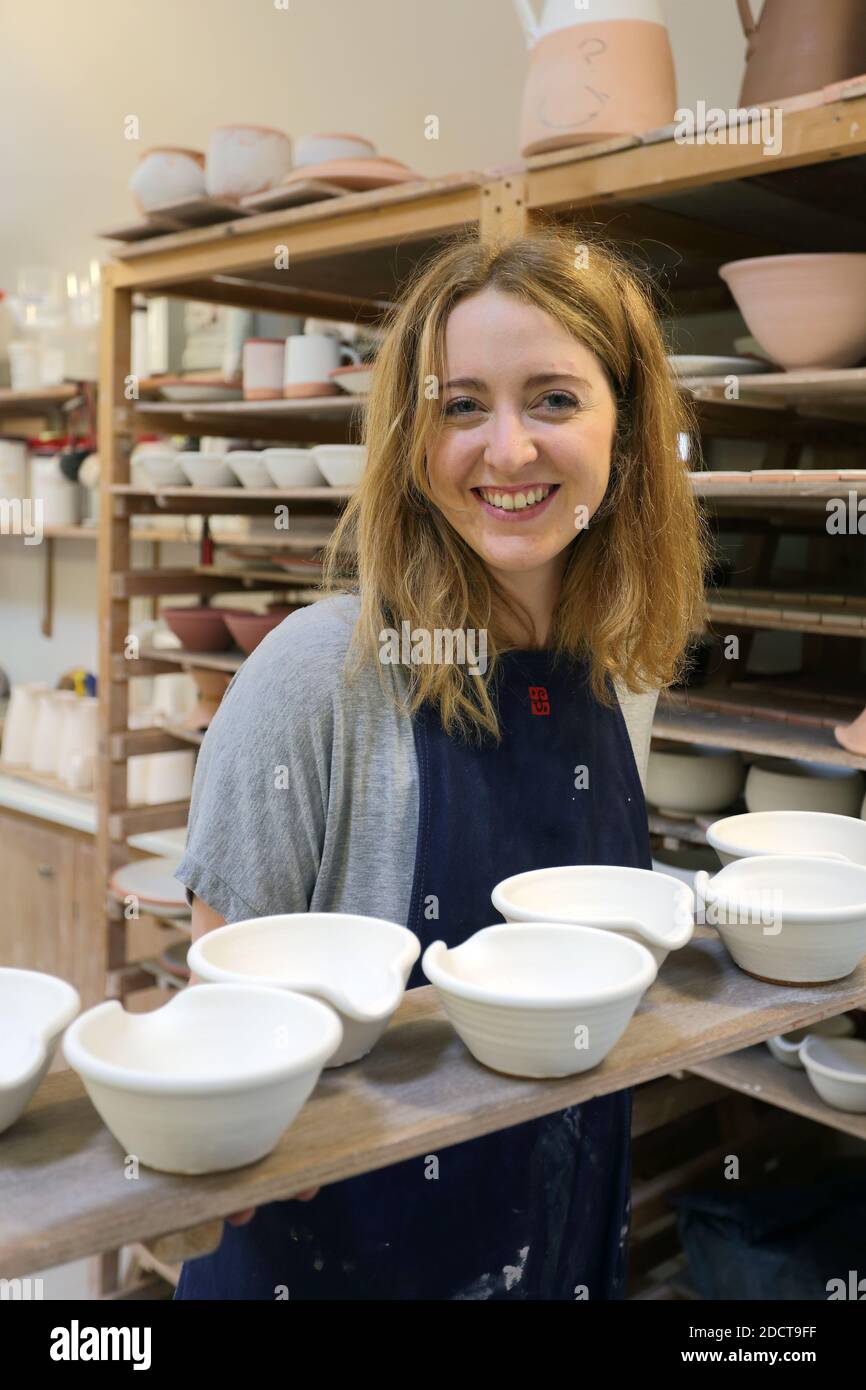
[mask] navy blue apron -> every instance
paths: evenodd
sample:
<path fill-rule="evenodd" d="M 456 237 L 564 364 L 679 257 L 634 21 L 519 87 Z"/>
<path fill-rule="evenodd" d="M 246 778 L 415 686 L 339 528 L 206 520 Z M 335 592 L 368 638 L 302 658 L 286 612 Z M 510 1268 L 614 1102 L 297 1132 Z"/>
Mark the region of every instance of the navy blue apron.
<path fill-rule="evenodd" d="M 263 1206 L 245 1228 L 227 1226 L 218 1251 L 184 1265 L 175 1298 L 263 1300 L 466 1299 L 610 1299 L 624 1297 L 629 1210 L 631 1091 L 621 1091 L 496 1133 L 323 1188 L 311 1202 L 284 1201 Z M 413 721 L 419 772 L 419 824 L 409 922 L 424 947 L 439 938 L 454 946 L 498 918 L 489 901 L 495 883 L 515 872 L 564 864 L 605 864 L 651 868 L 645 801 L 621 708 L 605 708 L 590 696 L 585 662 L 555 661 L 548 651 L 514 651 L 500 659 L 495 691 L 503 742 L 476 744 L 445 736 L 435 710 L 424 707 Z M 426 984 L 418 961 L 408 986 Z"/>

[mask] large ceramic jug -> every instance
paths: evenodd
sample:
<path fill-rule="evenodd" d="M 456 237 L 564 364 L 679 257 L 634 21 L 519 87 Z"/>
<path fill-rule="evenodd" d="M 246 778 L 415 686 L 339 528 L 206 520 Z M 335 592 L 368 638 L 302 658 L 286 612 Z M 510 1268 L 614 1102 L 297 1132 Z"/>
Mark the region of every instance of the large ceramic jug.
<path fill-rule="evenodd" d="M 572 0 L 544 0 L 539 17 L 535 0 L 514 0 L 523 24 L 531 54 L 522 112 L 520 147 L 523 156 L 626 134 L 638 134 L 673 122 L 676 106 L 676 82 L 670 42 L 659 0 L 588 0 L 584 5 Z"/>
<path fill-rule="evenodd" d="M 766 0 L 756 23 L 757 0 L 736 0 L 747 43 L 745 75 L 740 95 L 741 107 L 768 104 L 866 73 L 866 3 L 862 0 Z"/>

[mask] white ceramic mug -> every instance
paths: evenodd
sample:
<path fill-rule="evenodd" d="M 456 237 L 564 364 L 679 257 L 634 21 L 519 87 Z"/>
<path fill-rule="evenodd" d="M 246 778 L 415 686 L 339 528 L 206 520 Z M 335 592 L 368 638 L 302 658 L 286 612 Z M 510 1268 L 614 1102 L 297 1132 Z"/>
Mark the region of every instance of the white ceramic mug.
<path fill-rule="evenodd" d="M 244 398 L 249 400 L 279 398 L 282 393 L 286 339 L 248 338 L 243 346 L 242 361 Z"/>
<path fill-rule="evenodd" d="M 3 728 L 2 743 L 0 747 L 0 761 L 12 766 L 28 766 L 30 762 L 40 699 L 49 689 L 45 683 L 27 683 L 13 686 L 7 713 Z"/>
<path fill-rule="evenodd" d="M 320 383 L 328 380 L 330 372 L 339 366 L 359 362 L 359 353 L 328 334 L 301 334 L 289 337 L 286 342 L 285 357 L 284 386 L 294 386 L 309 383 Z"/>

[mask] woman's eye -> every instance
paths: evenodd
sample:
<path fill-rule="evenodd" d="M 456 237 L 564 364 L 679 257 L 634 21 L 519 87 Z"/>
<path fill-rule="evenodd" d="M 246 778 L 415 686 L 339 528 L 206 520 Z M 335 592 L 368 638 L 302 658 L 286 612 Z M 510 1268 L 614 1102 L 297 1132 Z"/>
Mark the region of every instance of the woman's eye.
<path fill-rule="evenodd" d="M 462 398 L 456 398 L 446 404 L 444 412 L 445 416 L 452 417 L 471 414 L 480 408 L 477 403 L 471 398 L 464 397 Z"/>
<path fill-rule="evenodd" d="M 545 394 L 540 403 L 542 407 L 558 411 L 572 410 L 580 407 L 580 402 L 569 392 L 562 390 L 553 390 Z"/>

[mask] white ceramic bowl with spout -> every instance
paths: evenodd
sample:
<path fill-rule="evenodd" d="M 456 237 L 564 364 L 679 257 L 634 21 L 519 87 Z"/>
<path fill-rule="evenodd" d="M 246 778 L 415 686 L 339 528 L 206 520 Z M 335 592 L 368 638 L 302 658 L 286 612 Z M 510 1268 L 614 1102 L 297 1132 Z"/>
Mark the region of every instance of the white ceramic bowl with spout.
<path fill-rule="evenodd" d="M 853 1020 L 843 1013 L 782 1035 L 769 1038 L 766 1045 L 773 1056 L 784 1065 L 794 1069 L 803 1069 L 803 1062 L 800 1055 L 802 1045 L 809 1036 L 831 1037 L 836 1038 L 853 1036 L 856 1030 Z"/>
<path fill-rule="evenodd" d="M 412 966 L 421 952 L 418 938 L 405 927 L 385 920 L 361 915 L 333 913 L 300 913 L 269 916 L 230 924 L 208 932 L 192 945 L 186 959 L 191 971 L 203 980 L 225 983 L 251 983 L 281 987 L 320 999 L 335 1009 L 343 1028 L 342 1043 L 325 1065 L 334 1068 L 360 1059 L 374 1047 L 401 1001 Z"/>
<path fill-rule="evenodd" d="M 641 998 L 656 977 L 657 967 L 650 952 L 637 942 L 613 932 L 565 923 L 533 923 L 489 926 L 450 951 L 442 940 L 427 947 L 421 964 L 425 974 L 438 991 L 444 1009 L 460 1038 L 478 1061 L 496 1071 L 522 1077 L 551 1078 L 580 1073 L 599 1064 L 622 1036 Z"/>
<path fill-rule="evenodd" d="M 866 1114 L 866 1041 L 854 1038 L 825 1038 L 812 1035 L 803 1043 L 800 1053 L 802 1063 L 815 1090 L 827 1104 L 850 1113 Z"/>
<path fill-rule="evenodd" d="M 848 977 L 866 954 L 866 867 L 842 861 L 779 855 L 760 855 L 732 862 L 712 878 L 703 870 L 694 878 L 698 903 L 704 905 L 706 924 L 716 927 L 735 963 L 748 973 L 768 982 L 789 985 L 817 984 Z"/>
<path fill-rule="evenodd" d="M 48 1070 L 61 1034 L 80 1010 L 80 999 L 76 990 L 63 979 L 39 972 L 6 967 L 0 969 L 0 1133 L 13 1124 L 23 1112 Z"/>
<path fill-rule="evenodd" d="M 202 985 L 184 990 L 162 1007 L 144 1014 L 128 1014 L 117 1000 L 107 1001 L 84 1013 L 66 1032 L 63 1045 L 70 1065 L 78 1072 L 97 1111 L 126 1153 L 135 1155 L 147 1166 L 167 1172 L 193 1174 L 221 1171 L 257 1161 L 270 1152 L 310 1095 L 327 1058 L 339 1044 L 342 1029 L 334 1012 L 318 1001 L 283 990 L 234 985 Z"/>
<path fill-rule="evenodd" d="M 810 811 L 783 810 L 747 813 L 726 817 L 711 824 L 706 833 L 707 842 L 715 851 L 723 866 L 745 857 L 770 854 L 795 855 L 802 857 L 820 857 L 851 862 L 866 866 L 866 823 L 852 816 Z"/>
<path fill-rule="evenodd" d="M 492 905 L 509 923 L 562 922 L 616 931 L 646 946 L 660 967 L 671 950 L 679 949 L 691 939 L 694 928 L 694 894 L 688 886 L 673 875 L 631 867 L 589 865 L 557 867 L 525 872 L 499 882 L 491 894 Z"/>

